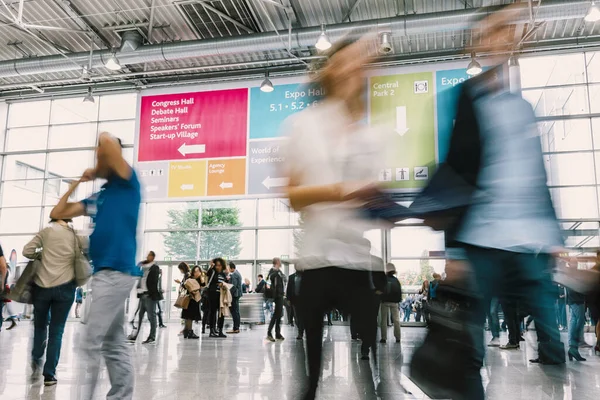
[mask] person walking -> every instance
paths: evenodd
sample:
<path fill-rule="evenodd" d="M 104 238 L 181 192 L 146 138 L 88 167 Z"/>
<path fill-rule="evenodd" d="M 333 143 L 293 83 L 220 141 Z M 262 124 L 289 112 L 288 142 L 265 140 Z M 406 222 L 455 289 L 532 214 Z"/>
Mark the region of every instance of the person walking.
<path fill-rule="evenodd" d="M 300 308 L 299 296 L 302 278 L 302 271 L 297 271 L 290 275 L 288 279 L 288 283 L 286 289 L 286 297 L 292 307 L 298 333 L 296 339 L 298 340 L 302 340 L 304 335 L 304 326 L 301 313 Z"/>
<path fill-rule="evenodd" d="M 569 360 L 586 361 L 579 352 L 580 337 L 581 339 L 584 333 L 585 315 L 585 295 L 579 293 L 572 289 L 567 288 L 566 304 L 568 305 L 570 317 L 569 319 L 568 334 L 568 340 L 569 344 L 568 355 Z M 578 269 L 578 263 L 577 259 L 573 258 L 568 263 L 569 268 Z"/>
<path fill-rule="evenodd" d="M 135 342 L 141 329 L 144 316 L 147 312 L 151 328 L 149 335 L 142 344 L 149 344 L 155 342 L 156 338 L 157 322 L 157 314 L 156 316 L 157 304 L 162 296 L 159 286 L 160 278 L 160 267 L 154 262 L 155 258 L 155 253 L 150 250 L 146 259 L 139 264 L 142 271 L 142 276 L 138 282 L 137 291 L 140 304 L 138 318 L 138 325 L 128 337 L 129 342 Z"/>
<path fill-rule="evenodd" d="M 80 310 L 83 300 L 83 288 L 81 287 L 77 287 L 75 294 L 75 301 L 76 305 L 75 310 L 75 316 L 76 318 L 80 318 Z"/>
<path fill-rule="evenodd" d="M 271 296 L 274 306 L 274 312 L 268 327 L 267 337 L 267 341 L 274 342 L 277 340 L 282 340 L 286 339 L 281 334 L 281 319 L 283 315 L 283 305 L 285 290 L 285 283 L 286 279 L 284 274 L 281 270 L 281 260 L 278 258 L 273 258 L 273 266 L 268 275 L 268 280 L 271 284 L 270 291 L 271 289 Z M 275 338 L 272 334 L 273 328 L 275 328 Z"/>
<path fill-rule="evenodd" d="M 229 277 L 229 282 L 232 286 L 230 291 L 232 298 L 232 303 L 230 309 L 233 321 L 233 329 L 227 332 L 227 334 L 236 334 L 240 333 L 240 328 L 241 320 L 239 304 L 241 296 L 243 295 L 242 282 L 242 277 L 240 273 L 233 262 L 229 262 L 229 268 L 230 272 Z"/>
<path fill-rule="evenodd" d="M 370 198 L 376 191 L 377 178 L 383 163 L 384 147 L 380 145 L 380 132 L 364 124 L 366 110 L 364 98 L 366 80 L 362 66 L 368 61 L 366 41 L 353 41 L 346 39 L 333 45 L 328 54 L 328 59 L 318 75 L 318 82 L 327 95 L 318 107 L 306 109 L 288 118 L 282 127 L 289 137 L 284 168 L 289 180 L 286 192 L 293 210 L 303 213 L 304 233 L 296 270 L 304 270 L 300 292 L 306 336 L 309 377 L 305 399 L 315 399 L 321 370 L 323 330 L 322 322 L 324 313 L 333 308 L 345 310 L 359 321 L 368 321 L 374 310 L 375 294 L 371 277 L 370 243 L 364 241 L 364 232 L 377 226 L 376 222 L 369 221 L 359 209 L 360 201 Z M 368 356 L 376 337 L 361 337 L 363 344 L 361 350 L 363 357 Z M 365 334 L 374 336 L 377 330 L 365 329 Z"/>
<path fill-rule="evenodd" d="M 139 211 L 141 200 L 140 183 L 135 172 L 123 157 L 120 140 L 103 131 L 99 137 L 98 146 L 96 150 L 96 166 L 92 169 L 86 170 L 80 179 L 75 181 L 49 214 L 52 219 L 68 219 L 85 215 L 91 217 L 95 225 L 90 238 L 90 256 L 95 271 L 91 282 L 92 296 L 86 335 L 87 373 L 88 380 L 82 400 L 93 399 L 103 356 L 107 367 L 111 388 L 107 395 L 107 400 L 132 400 L 135 381 L 134 370 L 129 349 L 127 345 L 124 326 L 125 320 L 125 304 L 140 271 L 135 262 Z M 78 203 L 68 202 L 80 183 L 92 181 L 96 179 L 106 179 L 101 191 Z"/>
<path fill-rule="evenodd" d="M 45 387 L 57 384 L 56 368 L 59 361 L 63 335 L 66 321 L 73 303 L 75 291 L 77 286 L 75 282 L 74 256 L 84 240 L 80 239 L 69 225 L 72 221 L 68 219 L 52 219 L 49 226 L 41 231 L 29 242 L 23 247 L 23 257 L 39 260 L 38 267 L 35 273 L 32 294 L 34 310 L 34 336 L 31 356 L 32 380 L 36 380 L 39 376 L 43 356 L 46 351 L 46 360 L 42 371 Z"/>
<path fill-rule="evenodd" d="M 397 343 L 401 343 L 401 333 L 399 309 L 399 304 L 402 300 L 402 291 L 400 282 L 396 277 L 396 270 L 394 264 L 388 263 L 386 267 L 386 288 L 382 297 L 380 316 L 381 343 L 386 343 L 387 339 L 387 332 L 388 328 L 387 323 L 389 313 L 391 316 L 394 328 L 394 335 Z"/>

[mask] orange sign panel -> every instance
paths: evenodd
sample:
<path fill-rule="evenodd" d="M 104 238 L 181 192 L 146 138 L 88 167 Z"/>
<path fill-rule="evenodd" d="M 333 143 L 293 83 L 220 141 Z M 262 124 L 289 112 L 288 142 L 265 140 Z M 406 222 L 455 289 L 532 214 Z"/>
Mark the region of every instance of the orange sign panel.
<path fill-rule="evenodd" d="M 244 195 L 246 190 L 245 186 L 246 178 L 246 158 L 238 158 L 236 159 L 231 159 L 209 160 L 207 166 L 207 196 L 221 196 Z"/>

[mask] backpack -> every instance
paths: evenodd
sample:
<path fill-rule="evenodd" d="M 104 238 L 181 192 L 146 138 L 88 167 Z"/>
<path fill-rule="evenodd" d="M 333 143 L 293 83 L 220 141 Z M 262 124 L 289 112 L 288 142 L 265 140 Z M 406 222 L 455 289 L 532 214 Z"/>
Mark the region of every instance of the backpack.
<path fill-rule="evenodd" d="M 402 292 L 401 285 L 399 281 L 396 277 L 392 276 L 386 276 L 386 284 L 383 296 L 382 298 L 383 302 L 390 303 L 400 303 L 402 300 Z"/>

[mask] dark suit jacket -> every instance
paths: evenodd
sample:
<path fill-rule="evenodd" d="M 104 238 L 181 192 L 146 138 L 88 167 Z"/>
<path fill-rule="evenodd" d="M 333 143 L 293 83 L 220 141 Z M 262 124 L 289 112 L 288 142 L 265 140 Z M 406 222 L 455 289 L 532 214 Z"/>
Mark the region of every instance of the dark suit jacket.
<path fill-rule="evenodd" d="M 146 283 L 148 289 L 148 293 L 149 297 L 153 300 L 158 301 L 162 299 L 162 293 L 160 289 L 160 268 L 157 264 L 153 264 L 150 268 Z"/>
<path fill-rule="evenodd" d="M 288 278 L 288 282 L 286 290 L 286 297 L 293 305 L 297 299 L 296 294 L 296 278 L 297 274 L 295 273 L 291 274 Z"/>

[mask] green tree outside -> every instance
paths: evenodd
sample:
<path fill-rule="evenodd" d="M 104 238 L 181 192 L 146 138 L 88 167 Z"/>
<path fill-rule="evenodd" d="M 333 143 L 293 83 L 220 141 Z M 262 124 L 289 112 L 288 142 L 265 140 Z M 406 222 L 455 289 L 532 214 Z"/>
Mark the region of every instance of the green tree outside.
<path fill-rule="evenodd" d="M 192 229 L 197 229 L 199 226 L 198 222 L 200 213 L 197 207 L 184 210 L 168 210 L 169 219 L 168 228 L 176 230 L 163 234 L 167 254 L 174 260 L 207 260 L 217 257 L 223 257 L 229 259 L 236 259 L 241 251 L 240 231 L 210 231 L 194 232 L 185 230 Z M 236 227 L 241 226 L 239 219 L 239 209 L 235 207 L 217 208 L 202 209 L 201 220 L 201 227 Z M 196 247 L 199 240 L 199 249 Z"/>

